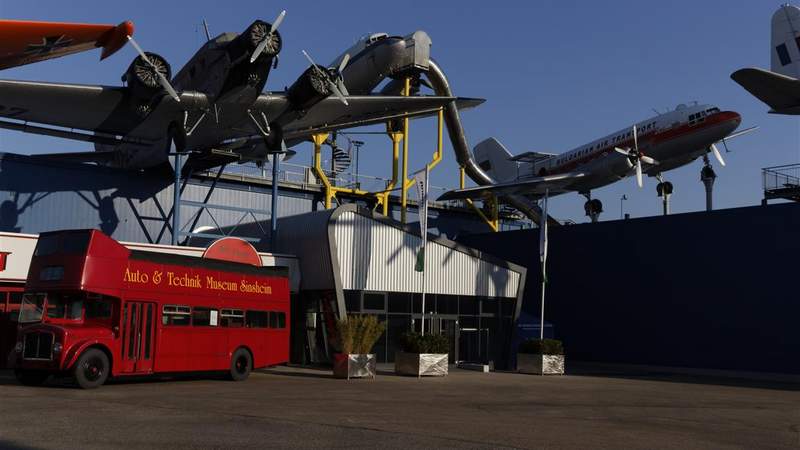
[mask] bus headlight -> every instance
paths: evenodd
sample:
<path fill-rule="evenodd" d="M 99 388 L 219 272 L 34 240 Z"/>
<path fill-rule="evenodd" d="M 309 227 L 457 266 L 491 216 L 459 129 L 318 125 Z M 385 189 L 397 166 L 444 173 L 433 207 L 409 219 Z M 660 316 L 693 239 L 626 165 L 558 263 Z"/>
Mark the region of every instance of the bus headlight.
<path fill-rule="evenodd" d="M 59 353 L 62 351 L 63 347 L 61 343 L 55 343 L 53 347 L 53 352 L 55 353 Z"/>
<path fill-rule="evenodd" d="M 16 353 L 21 353 L 23 349 L 23 345 L 22 341 L 17 341 L 15 345 L 14 349 Z"/>

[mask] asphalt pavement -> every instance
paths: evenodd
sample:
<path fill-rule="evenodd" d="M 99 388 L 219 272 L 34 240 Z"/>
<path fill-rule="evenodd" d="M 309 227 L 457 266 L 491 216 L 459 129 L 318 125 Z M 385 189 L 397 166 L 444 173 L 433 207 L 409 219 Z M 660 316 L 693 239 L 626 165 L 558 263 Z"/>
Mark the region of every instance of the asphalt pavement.
<path fill-rule="evenodd" d="M 667 449 L 800 448 L 800 392 L 797 384 L 752 383 L 683 376 L 566 375 L 545 377 L 508 373 L 481 373 L 453 369 L 447 378 L 413 378 L 384 373 L 374 379 L 340 380 L 331 378 L 328 371 L 282 367 L 255 372 L 247 381 L 238 383 L 206 377 L 115 382 L 89 392 L 72 387 L 68 382 L 52 382 L 40 388 L 17 385 L 10 371 L 0 371 L 0 448 L 90 449 L 95 448 L 521 448 L 576 449 L 663 448 Z"/>

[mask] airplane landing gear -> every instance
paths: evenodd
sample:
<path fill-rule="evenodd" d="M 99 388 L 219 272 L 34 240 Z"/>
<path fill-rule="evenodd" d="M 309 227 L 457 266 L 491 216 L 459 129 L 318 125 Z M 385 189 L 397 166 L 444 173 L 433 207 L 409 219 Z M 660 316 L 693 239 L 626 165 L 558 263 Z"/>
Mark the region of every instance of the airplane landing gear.
<path fill-rule="evenodd" d="M 669 215 L 670 211 L 669 204 L 669 198 L 673 192 L 673 187 L 672 183 L 664 180 L 663 175 L 659 173 L 655 176 L 659 182 L 656 187 L 658 196 L 662 197 L 663 209 L 663 215 Z"/>
<path fill-rule="evenodd" d="M 598 199 L 592 199 L 590 193 L 581 193 L 587 198 L 587 202 L 584 204 L 585 214 L 590 217 L 592 223 L 596 223 L 598 221 L 600 213 L 603 213 L 602 202 Z"/>
<path fill-rule="evenodd" d="M 707 154 L 703 156 L 704 165 L 701 171 L 700 178 L 705 187 L 706 193 L 706 210 L 710 212 L 713 208 L 713 185 L 716 178 L 717 177 L 711 165 Z"/>

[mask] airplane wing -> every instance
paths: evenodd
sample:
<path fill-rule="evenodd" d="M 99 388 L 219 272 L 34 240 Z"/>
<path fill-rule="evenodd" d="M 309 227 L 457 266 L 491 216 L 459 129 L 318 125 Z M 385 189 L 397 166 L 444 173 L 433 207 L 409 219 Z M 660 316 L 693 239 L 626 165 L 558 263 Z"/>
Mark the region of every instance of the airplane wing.
<path fill-rule="evenodd" d="M 757 68 L 744 68 L 731 74 L 731 78 L 758 99 L 770 106 L 771 113 L 796 115 L 800 113 L 800 82 L 796 79 L 780 74 Z"/>
<path fill-rule="evenodd" d="M 437 200 L 442 201 L 447 200 L 470 199 L 485 197 L 492 195 L 500 195 L 498 196 L 518 194 L 535 197 L 543 197 L 548 190 L 551 195 L 563 193 L 572 190 L 572 185 L 588 174 L 584 172 L 572 172 L 568 173 L 531 178 L 523 181 L 518 181 L 466 188 L 449 191 L 440 196 Z"/>
<path fill-rule="evenodd" d="M 116 26 L 108 25 L 7 20 L 0 20 L 0 69 L 15 67 L 92 49 L 102 46 L 101 60 L 116 52 L 127 42 L 126 36 L 133 34 L 133 22 L 124 22 Z"/>
<path fill-rule="evenodd" d="M 287 141 L 306 138 L 312 134 L 341 129 L 384 123 L 389 120 L 407 116 L 415 118 L 436 115 L 441 108 L 455 99 L 460 110 L 481 105 L 486 100 L 435 96 L 398 96 L 364 95 L 364 96 L 347 96 L 349 106 L 345 106 L 335 96 L 328 97 L 315 105 L 303 116 L 289 123 L 284 126 L 284 136 Z M 285 108 L 287 100 L 285 94 L 262 94 L 256 102 L 256 107 L 271 118 L 276 116 Z"/>

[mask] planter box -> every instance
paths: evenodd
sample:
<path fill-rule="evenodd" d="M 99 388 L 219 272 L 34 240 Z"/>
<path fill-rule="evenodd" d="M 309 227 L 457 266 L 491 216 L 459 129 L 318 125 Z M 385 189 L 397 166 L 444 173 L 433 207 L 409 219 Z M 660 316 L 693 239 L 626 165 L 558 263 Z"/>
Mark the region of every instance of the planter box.
<path fill-rule="evenodd" d="M 517 358 L 517 366 L 518 372 L 522 373 L 544 375 L 564 375 L 564 363 L 565 359 L 563 355 L 548 355 L 532 354 L 518 353 Z"/>
<path fill-rule="evenodd" d="M 448 373 L 448 364 L 449 354 L 424 354 L 400 352 L 395 353 L 395 373 L 403 375 L 411 375 L 419 377 L 424 376 L 446 376 Z"/>
<path fill-rule="evenodd" d="M 336 353 L 334 357 L 333 375 L 337 378 L 360 378 L 364 377 L 375 378 L 376 370 L 376 354 L 348 354 Z"/>

